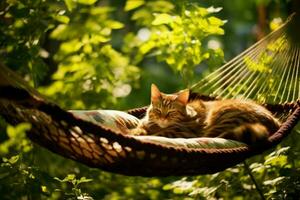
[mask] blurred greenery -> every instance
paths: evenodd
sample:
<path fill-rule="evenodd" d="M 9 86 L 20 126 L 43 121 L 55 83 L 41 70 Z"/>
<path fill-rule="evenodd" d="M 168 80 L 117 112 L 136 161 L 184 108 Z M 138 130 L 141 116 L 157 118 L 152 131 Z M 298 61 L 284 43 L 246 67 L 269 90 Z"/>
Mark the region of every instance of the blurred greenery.
<path fill-rule="evenodd" d="M 103 108 L 124 110 L 149 104 L 149 85 L 155 82 L 162 90 L 170 93 L 189 86 L 199 80 L 227 60 L 240 52 L 276 26 L 274 20 L 285 19 L 292 7 L 291 1 L 267 0 L 233 1 L 208 0 L 210 1 L 140 0 L 5 0 L 0 2 L 0 60 L 21 75 L 35 88 L 65 109 L 94 109 Z M 257 199 L 261 198 L 247 170 L 243 164 L 212 175 L 185 177 L 150 178 L 130 177 L 104 172 L 98 169 L 93 169 L 63 158 L 36 145 L 26 138 L 25 131 L 30 128 L 30 124 L 21 124 L 15 127 L 6 124 L 4 120 L 0 118 L 0 156 L 0 199 L 171 199 Z M 300 192 L 299 132 L 295 131 L 282 143 L 277 148 L 248 160 L 249 167 L 266 199 L 297 199 Z"/>

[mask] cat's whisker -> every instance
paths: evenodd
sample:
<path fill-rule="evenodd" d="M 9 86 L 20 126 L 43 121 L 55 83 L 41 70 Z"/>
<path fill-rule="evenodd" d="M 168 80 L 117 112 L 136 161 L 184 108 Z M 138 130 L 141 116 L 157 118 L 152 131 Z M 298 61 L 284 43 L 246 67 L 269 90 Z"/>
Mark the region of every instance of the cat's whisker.
<path fill-rule="evenodd" d="M 147 114 L 137 128 L 139 130 L 144 130 L 147 134 L 152 135 L 170 137 L 182 137 L 186 138 L 195 137 L 223 137 L 227 139 L 232 139 L 251 144 L 255 141 L 259 141 L 262 139 L 266 139 L 269 131 L 272 131 L 278 128 L 280 124 L 278 120 L 267 110 L 263 107 L 250 101 L 242 100 L 219 100 L 206 102 L 199 99 L 189 100 L 189 92 L 181 92 L 173 94 L 162 94 L 156 86 L 152 86 L 151 94 L 152 104 L 148 107 Z"/>

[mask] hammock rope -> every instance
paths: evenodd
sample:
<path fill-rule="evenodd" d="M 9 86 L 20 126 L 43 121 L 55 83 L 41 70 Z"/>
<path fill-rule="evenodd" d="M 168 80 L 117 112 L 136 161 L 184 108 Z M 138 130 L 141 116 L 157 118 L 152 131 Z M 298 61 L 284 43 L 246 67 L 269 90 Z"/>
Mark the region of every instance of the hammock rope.
<path fill-rule="evenodd" d="M 133 127 L 145 113 L 147 107 L 133 109 L 126 112 L 92 111 L 65 111 L 57 105 L 47 100 L 35 90 L 31 88 L 16 74 L 4 66 L 0 64 L 0 114 L 10 123 L 14 125 L 23 122 L 29 122 L 32 126 L 31 130 L 27 132 L 28 137 L 36 143 L 58 154 L 90 166 L 116 173 L 135 176 L 148 176 L 193 175 L 214 173 L 235 165 L 276 145 L 291 132 L 300 119 L 299 62 L 299 48 L 287 40 L 286 30 L 289 20 L 285 24 L 226 64 L 193 87 L 190 99 L 214 100 L 223 97 L 230 98 L 239 97 L 242 93 L 244 97 L 251 97 L 259 102 L 277 116 L 281 117 L 283 122 L 278 131 L 272 134 L 264 144 L 251 146 L 235 141 L 218 138 L 167 138 L 155 136 L 141 136 L 125 135 L 119 127 Z M 199 94 L 206 89 L 207 92 L 215 91 L 215 96 Z M 268 91 L 268 96 L 261 96 Z M 269 58 L 266 63 L 264 58 Z M 261 64 L 260 68 L 255 66 Z"/>
<path fill-rule="evenodd" d="M 290 28 L 290 24 L 294 17 L 292 15 L 288 20 L 277 29 L 264 38 L 253 45 L 217 70 L 213 72 L 191 87 L 192 91 L 198 92 L 224 98 L 250 98 L 258 102 L 264 103 L 266 102 L 275 104 L 280 103 L 293 102 L 300 98 L 299 86 L 300 82 L 299 68 L 300 58 L 299 44 L 294 42 L 288 36 L 288 31 Z"/>
<path fill-rule="evenodd" d="M 268 105 L 270 110 L 279 111 L 285 111 L 294 110 L 294 112 L 275 134 L 270 137 L 268 142 L 259 148 L 255 148 L 248 146 L 240 146 L 229 148 L 188 148 L 175 142 L 175 145 L 171 146 L 158 141 L 153 142 L 149 141 L 149 137 L 135 137 L 119 134 L 103 127 L 75 117 L 73 114 L 65 111 L 56 105 L 33 98 L 21 89 L 7 88 L 17 95 L 21 92 L 26 99 L 20 99 L 20 96 L 6 95 L 1 90 L 1 101 L 0 108 L 2 115 L 11 122 L 18 123 L 22 121 L 30 122 L 33 126 L 32 130 L 28 133 L 28 137 L 35 142 L 59 154 L 85 164 L 92 167 L 97 167 L 107 171 L 129 175 L 156 176 L 181 175 L 191 175 L 212 173 L 223 170 L 238 163 L 251 156 L 262 152 L 265 148 L 269 148 L 278 143 L 293 127 L 299 119 L 300 115 L 299 101 L 297 104 L 292 103 L 280 105 Z M 144 113 L 145 109 L 138 109 L 130 112 L 140 115 Z M 188 144 L 196 139 L 184 139 Z"/>

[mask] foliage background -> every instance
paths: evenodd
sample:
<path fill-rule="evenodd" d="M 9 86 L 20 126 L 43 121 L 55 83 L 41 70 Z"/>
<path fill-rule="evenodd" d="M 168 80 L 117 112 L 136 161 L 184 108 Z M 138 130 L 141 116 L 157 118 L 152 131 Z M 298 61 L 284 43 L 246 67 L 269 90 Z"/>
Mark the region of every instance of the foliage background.
<path fill-rule="evenodd" d="M 167 0 L 163 1 L 123 0 L 6 0 L 0 2 L 0 61 L 19 73 L 34 87 L 65 109 L 82 109 L 111 108 L 123 110 L 149 104 L 149 86 L 154 81 L 162 90 L 170 93 L 189 86 L 255 42 L 288 16 L 292 7 L 291 1 L 268 0 L 232 1 L 211 0 L 207 1 L 183 1 Z M 0 119 L 0 153 L 2 158 L 0 166 L 0 199 L 219 199 L 255 199 L 262 198 L 249 176 L 248 169 L 252 172 L 261 191 L 267 199 L 295 199 L 300 192 L 299 157 L 299 132 L 295 132 L 275 149 L 248 160 L 249 169 L 242 164 L 219 173 L 203 176 L 155 178 L 129 177 L 105 172 L 87 167 L 56 155 L 30 142 L 25 136 L 25 131 L 30 128 L 30 124 L 21 124 L 15 127 L 10 126 Z"/>

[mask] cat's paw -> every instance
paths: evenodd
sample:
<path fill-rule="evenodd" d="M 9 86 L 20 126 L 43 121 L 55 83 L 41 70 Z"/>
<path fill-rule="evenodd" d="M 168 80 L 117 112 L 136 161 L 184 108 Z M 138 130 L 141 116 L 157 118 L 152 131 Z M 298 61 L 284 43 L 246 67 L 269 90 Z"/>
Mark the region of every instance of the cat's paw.
<path fill-rule="evenodd" d="M 136 129 L 131 129 L 130 132 L 131 135 L 147 135 L 147 131 L 145 129 L 139 128 L 134 128 Z"/>

